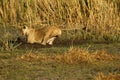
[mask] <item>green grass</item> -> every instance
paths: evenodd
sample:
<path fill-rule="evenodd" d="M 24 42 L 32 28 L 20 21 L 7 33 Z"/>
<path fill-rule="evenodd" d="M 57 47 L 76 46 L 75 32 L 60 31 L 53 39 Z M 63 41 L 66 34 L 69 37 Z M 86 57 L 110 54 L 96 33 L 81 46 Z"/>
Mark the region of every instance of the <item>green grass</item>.
<path fill-rule="evenodd" d="M 111 60 L 99 61 L 99 59 L 97 63 L 87 63 L 83 62 L 78 64 L 74 63 L 73 64 L 61 63 L 54 61 L 43 61 L 40 59 L 34 59 L 34 58 L 28 61 L 26 60 L 21 59 L 21 55 L 22 56 L 26 54 L 31 53 L 38 56 L 38 57 L 42 55 L 52 56 L 53 55 L 61 55 L 69 51 L 69 50 L 71 46 L 68 47 L 64 46 L 59 46 L 61 47 L 56 46 L 43 48 L 39 46 L 39 48 L 31 48 L 29 47 L 33 45 L 27 45 L 29 46 L 23 45 L 25 46 L 19 47 L 13 51 L 1 51 L 0 54 L 0 79 L 3 80 L 45 80 L 67 80 L 95 80 L 95 77 L 101 72 L 107 75 L 111 73 L 112 74 L 119 74 L 120 72 L 119 68 L 120 66 L 119 64 L 120 60 Z M 97 50 L 101 50 L 105 49 L 105 50 L 113 55 L 118 55 L 118 57 L 120 56 L 119 49 L 120 44 L 86 44 L 82 45 L 76 46 L 73 47 L 85 49 L 91 52 L 93 52 Z M 112 53 L 111 51 L 112 49 Z"/>

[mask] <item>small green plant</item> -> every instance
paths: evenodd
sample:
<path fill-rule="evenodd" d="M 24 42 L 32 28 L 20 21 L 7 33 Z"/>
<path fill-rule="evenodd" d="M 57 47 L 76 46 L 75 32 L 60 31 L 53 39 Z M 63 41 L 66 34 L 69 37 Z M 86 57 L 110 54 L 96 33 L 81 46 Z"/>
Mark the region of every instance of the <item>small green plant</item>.
<path fill-rule="evenodd" d="M 11 34 L 11 33 L 7 30 L 6 25 L 3 26 L 3 29 L 1 30 L 2 31 L 2 34 L 0 39 L 0 42 L 1 42 L 1 50 L 7 50 L 7 51 L 10 51 L 16 49 L 21 43 L 15 44 L 16 43 L 16 40 L 12 40 L 12 39 L 14 35 Z M 2 30 L 3 30 L 3 31 Z"/>

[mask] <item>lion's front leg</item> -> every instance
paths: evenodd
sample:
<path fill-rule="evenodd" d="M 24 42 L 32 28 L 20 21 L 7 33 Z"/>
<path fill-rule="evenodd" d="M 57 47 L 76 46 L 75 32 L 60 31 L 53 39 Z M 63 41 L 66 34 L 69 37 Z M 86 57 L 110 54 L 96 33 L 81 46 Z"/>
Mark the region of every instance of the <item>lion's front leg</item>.
<path fill-rule="evenodd" d="M 49 36 L 46 35 L 46 37 L 45 35 L 41 43 L 42 45 L 46 45 L 47 43 L 48 38 L 49 40 Z"/>
<path fill-rule="evenodd" d="M 33 34 L 31 35 L 29 35 L 27 40 L 29 44 L 30 42 L 31 44 L 35 43 L 35 42 Z"/>

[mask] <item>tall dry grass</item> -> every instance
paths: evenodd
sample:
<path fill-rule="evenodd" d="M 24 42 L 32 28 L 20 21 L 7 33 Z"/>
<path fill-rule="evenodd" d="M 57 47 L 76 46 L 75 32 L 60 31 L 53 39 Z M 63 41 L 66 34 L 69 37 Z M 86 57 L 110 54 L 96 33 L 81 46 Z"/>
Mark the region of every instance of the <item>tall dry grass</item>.
<path fill-rule="evenodd" d="M 83 37 L 83 39 L 86 39 L 96 41 L 96 40 L 99 41 L 105 40 L 106 41 L 120 41 L 120 36 L 119 38 L 120 32 L 120 7 L 119 5 L 120 1 L 118 0 L 0 0 L 0 23 L 1 25 L 5 24 L 6 26 L 13 25 L 17 27 L 17 26 L 25 24 L 31 26 L 47 25 L 54 25 L 63 26 L 64 28 L 71 29 L 75 28 L 80 29 L 84 27 L 86 27 L 85 31 L 83 34 L 79 33 L 77 35 L 72 33 L 72 35 L 77 36 Z"/>

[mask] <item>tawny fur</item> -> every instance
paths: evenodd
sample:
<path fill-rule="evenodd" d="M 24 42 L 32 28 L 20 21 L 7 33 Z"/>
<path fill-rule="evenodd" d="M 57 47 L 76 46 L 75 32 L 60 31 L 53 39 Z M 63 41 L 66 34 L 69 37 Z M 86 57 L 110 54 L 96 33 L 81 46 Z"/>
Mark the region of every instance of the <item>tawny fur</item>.
<path fill-rule="evenodd" d="M 55 26 L 44 27 L 40 29 L 35 29 L 28 27 L 25 26 L 22 30 L 24 35 L 28 36 L 27 37 L 28 44 L 29 43 L 38 43 L 44 45 L 48 44 L 51 45 L 53 44 L 53 41 L 57 38 L 55 37 L 59 37 L 61 34 L 61 29 Z"/>

